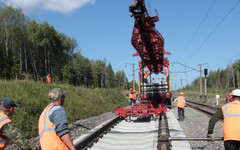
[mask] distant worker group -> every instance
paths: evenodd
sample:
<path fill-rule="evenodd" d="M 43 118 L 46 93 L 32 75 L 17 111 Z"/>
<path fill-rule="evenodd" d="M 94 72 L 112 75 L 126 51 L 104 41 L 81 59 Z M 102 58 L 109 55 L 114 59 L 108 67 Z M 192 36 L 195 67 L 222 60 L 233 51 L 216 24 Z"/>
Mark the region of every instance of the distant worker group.
<path fill-rule="evenodd" d="M 136 104 L 137 99 L 138 95 L 139 94 L 135 91 L 137 90 L 131 91 L 134 89 L 130 88 L 130 93 L 129 91 L 128 96 L 130 101 L 130 105 L 132 105 Z"/>

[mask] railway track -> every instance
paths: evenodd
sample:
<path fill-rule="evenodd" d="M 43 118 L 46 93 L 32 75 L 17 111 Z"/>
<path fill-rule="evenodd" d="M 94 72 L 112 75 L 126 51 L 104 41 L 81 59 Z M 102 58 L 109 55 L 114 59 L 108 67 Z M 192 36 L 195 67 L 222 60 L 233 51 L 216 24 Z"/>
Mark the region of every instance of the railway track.
<path fill-rule="evenodd" d="M 212 116 L 218 109 L 218 108 L 203 104 L 191 101 L 186 101 L 187 105 L 188 106 L 201 112 L 209 116 Z"/>
<path fill-rule="evenodd" d="M 185 137 L 184 133 L 179 125 L 177 120 L 174 116 L 171 111 L 166 113 L 166 117 L 162 117 L 162 119 L 157 118 L 155 122 L 153 117 L 144 118 L 140 119 L 134 117 L 130 118 L 122 118 L 116 117 L 99 126 L 92 130 L 87 134 L 83 136 L 74 143 L 76 148 L 77 149 L 84 150 L 88 149 L 95 150 L 137 150 L 141 149 L 162 150 L 168 150 L 180 147 L 187 149 L 191 149 L 187 141 L 210 141 L 210 138 L 202 137 Z M 199 111 L 203 112 L 208 115 L 214 114 L 217 108 L 206 105 L 193 102 L 187 101 L 187 105 Z M 216 140 L 221 141 L 223 137 L 216 137 L 215 141 Z"/>
<path fill-rule="evenodd" d="M 105 150 L 124 150 L 129 149 L 133 150 L 146 149 L 152 149 L 170 150 L 170 143 L 167 139 L 169 138 L 169 134 L 166 116 L 154 122 L 152 117 L 144 118 L 140 119 L 136 118 L 131 118 L 131 122 L 123 120 L 117 117 L 114 118 L 84 137 L 76 143 L 75 142 L 75 147 L 78 149 Z"/>

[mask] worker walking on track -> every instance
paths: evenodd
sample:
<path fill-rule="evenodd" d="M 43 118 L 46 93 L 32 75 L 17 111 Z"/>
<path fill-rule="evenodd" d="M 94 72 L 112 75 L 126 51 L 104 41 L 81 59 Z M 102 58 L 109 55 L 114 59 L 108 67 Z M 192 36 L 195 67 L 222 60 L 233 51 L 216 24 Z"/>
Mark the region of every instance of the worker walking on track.
<path fill-rule="evenodd" d="M 133 101 L 133 96 L 134 98 L 133 92 L 131 87 L 130 90 L 130 91 L 128 95 L 130 101 L 130 105 L 132 105 Z"/>
<path fill-rule="evenodd" d="M 138 95 L 138 94 L 135 89 L 133 92 L 133 105 L 136 104 L 137 99 Z"/>
<path fill-rule="evenodd" d="M 4 150 L 6 147 L 10 139 L 14 144 L 15 144 L 19 146 L 22 149 L 26 150 L 35 149 L 31 144 L 30 146 L 27 142 L 27 139 L 23 136 L 21 132 L 13 123 L 9 118 L 9 117 L 13 115 L 15 107 L 19 107 L 18 106 L 11 98 L 4 98 L 0 100 L 0 150 Z"/>
<path fill-rule="evenodd" d="M 232 101 L 222 106 L 222 108 L 217 111 L 211 118 L 209 122 L 208 128 L 208 132 L 207 137 L 211 137 L 213 141 L 214 139 L 213 132 L 215 124 L 219 119 L 223 118 L 223 126 L 224 142 L 224 146 L 226 150 L 239 150 L 240 148 L 240 130 L 239 125 L 240 127 L 240 89 L 236 89 L 234 90 L 233 90 L 231 95 L 232 97 Z"/>
<path fill-rule="evenodd" d="M 50 104 L 46 106 L 41 115 L 39 119 L 38 127 L 39 129 L 39 133 L 40 143 L 42 150 L 66 150 L 70 149 L 71 150 L 75 150 L 75 148 L 71 139 L 69 132 L 66 114 L 64 109 L 63 106 L 65 98 L 65 96 L 69 93 L 58 88 L 54 88 L 49 92 Z"/>
<path fill-rule="evenodd" d="M 177 120 L 182 121 L 184 120 L 184 110 L 186 102 L 185 99 L 183 91 L 182 93 L 181 91 L 180 96 L 179 96 L 173 101 L 176 102 L 177 101 L 178 115 L 179 119 Z"/>

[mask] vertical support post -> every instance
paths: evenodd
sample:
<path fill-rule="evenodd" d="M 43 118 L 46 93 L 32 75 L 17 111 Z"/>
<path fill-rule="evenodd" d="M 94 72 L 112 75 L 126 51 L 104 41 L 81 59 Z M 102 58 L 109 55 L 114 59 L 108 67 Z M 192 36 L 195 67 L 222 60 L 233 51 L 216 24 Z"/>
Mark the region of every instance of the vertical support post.
<path fill-rule="evenodd" d="M 135 75 L 134 66 L 134 62 L 133 64 L 133 90 L 135 90 Z"/>
<path fill-rule="evenodd" d="M 207 74 L 207 69 L 204 69 L 205 81 L 205 104 L 207 101 L 207 83 L 206 76 L 208 73 Z"/>
<path fill-rule="evenodd" d="M 168 65 L 168 92 L 172 93 L 171 92 L 171 80 L 170 71 L 170 67 Z M 175 88 L 176 90 L 176 86 L 175 84 Z"/>
<path fill-rule="evenodd" d="M 144 91 L 145 93 L 144 86 L 144 64 L 142 59 L 142 69 L 141 67 L 142 71 L 141 69 L 142 73 L 142 97 L 143 99 L 141 100 L 144 100 L 144 93 L 145 95 Z M 142 44 L 141 47 L 142 45 L 141 50 L 141 56 L 143 59 L 143 42 Z"/>
<path fill-rule="evenodd" d="M 181 93 L 182 91 L 182 78 L 181 80 Z"/>
<path fill-rule="evenodd" d="M 200 66 L 200 98 L 202 98 L 202 75 L 201 64 L 199 64 Z"/>

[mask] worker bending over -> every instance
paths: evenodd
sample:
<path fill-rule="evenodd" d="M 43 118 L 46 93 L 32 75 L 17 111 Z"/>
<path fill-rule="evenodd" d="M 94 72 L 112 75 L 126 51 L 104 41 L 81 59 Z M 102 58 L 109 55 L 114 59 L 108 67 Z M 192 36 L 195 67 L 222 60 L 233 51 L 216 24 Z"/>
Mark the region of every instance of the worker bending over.
<path fill-rule="evenodd" d="M 211 137 L 213 141 L 214 139 L 213 132 L 215 124 L 219 119 L 223 118 L 223 126 L 224 142 L 224 146 L 226 150 L 239 150 L 240 148 L 240 103 L 240 89 L 235 89 L 237 90 L 233 90 L 231 95 L 232 97 L 232 101 L 222 106 L 222 108 L 217 111 L 211 118 L 209 122 L 208 128 L 208 132 L 207 137 Z"/>

